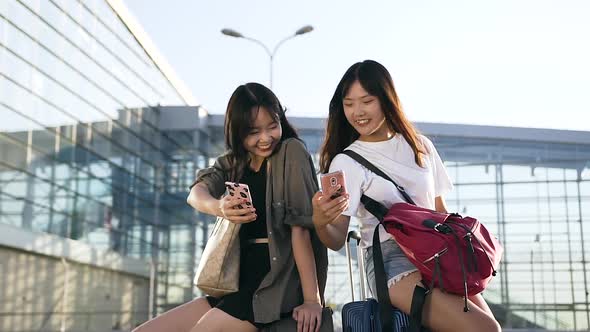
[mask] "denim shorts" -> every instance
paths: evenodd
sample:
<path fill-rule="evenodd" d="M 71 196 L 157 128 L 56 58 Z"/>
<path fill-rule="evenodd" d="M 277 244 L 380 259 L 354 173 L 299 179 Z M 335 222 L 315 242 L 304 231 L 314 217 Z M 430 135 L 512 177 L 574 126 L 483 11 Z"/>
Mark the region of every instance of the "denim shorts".
<path fill-rule="evenodd" d="M 418 270 L 408 259 L 402 251 L 398 244 L 393 239 L 389 239 L 381 243 L 384 264 L 388 288 L 398 282 L 404 277 Z M 367 282 L 373 296 L 376 297 L 376 289 L 374 268 L 373 255 L 373 247 L 369 247 L 365 249 L 364 254 L 365 269 L 367 277 Z"/>

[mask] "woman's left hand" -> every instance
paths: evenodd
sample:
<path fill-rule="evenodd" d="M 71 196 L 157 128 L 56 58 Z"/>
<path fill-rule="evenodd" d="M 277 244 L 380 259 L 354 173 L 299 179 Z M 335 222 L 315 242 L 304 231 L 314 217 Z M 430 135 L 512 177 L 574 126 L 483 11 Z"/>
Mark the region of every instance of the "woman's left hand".
<path fill-rule="evenodd" d="M 293 319 L 297 321 L 297 332 L 319 332 L 322 320 L 322 307 L 320 303 L 316 302 L 309 302 L 301 305 L 297 307 L 293 310 Z"/>

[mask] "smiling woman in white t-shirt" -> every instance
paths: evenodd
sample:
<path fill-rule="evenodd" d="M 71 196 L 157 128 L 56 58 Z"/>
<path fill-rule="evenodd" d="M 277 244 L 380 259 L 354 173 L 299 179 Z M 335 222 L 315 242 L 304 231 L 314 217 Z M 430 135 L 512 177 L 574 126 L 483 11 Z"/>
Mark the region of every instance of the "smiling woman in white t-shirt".
<path fill-rule="evenodd" d="M 320 168 L 323 173 L 344 170 L 347 194 L 336 198 L 318 192 L 313 199 L 314 213 L 313 220 L 319 237 L 326 246 L 337 251 L 344 245 L 350 221 L 354 219 L 359 224 L 361 232 L 361 246 L 364 250 L 367 278 L 371 290 L 375 296 L 375 281 L 372 254 L 372 235 L 379 221 L 366 210 L 360 200 L 363 193 L 386 206 L 405 201 L 393 184 L 372 172 L 341 152 L 347 149 L 355 151 L 383 171 L 405 189 L 417 205 L 447 213 L 444 195 L 452 189 L 452 184 L 440 157 L 431 141 L 417 133 L 413 125 L 406 118 L 395 90 L 391 76 L 385 67 L 371 59 L 355 64 L 348 69 L 339 83 L 331 100 L 325 140 L 320 155 Z M 427 297 L 422 317 L 424 325 L 435 331 L 500 331 L 500 327 L 486 302 L 480 294 L 470 297 L 471 311 L 464 313 L 462 297 L 435 289 Z M 414 288 L 422 278 L 414 265 L 408 260 L 392 237 L 381 226 L 380 237 L 389 295 L 393 305 L 409 314 Z"/>

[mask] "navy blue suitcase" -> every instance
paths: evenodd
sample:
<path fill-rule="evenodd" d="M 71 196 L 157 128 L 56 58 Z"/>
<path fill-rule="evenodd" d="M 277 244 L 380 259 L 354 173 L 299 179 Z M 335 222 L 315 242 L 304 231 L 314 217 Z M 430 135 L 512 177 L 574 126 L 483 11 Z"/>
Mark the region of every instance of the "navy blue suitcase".
<path fill-rule="evenodd" d="M 367 299 L 365 295 L 364 268 L 363 256 L 358 246 L 360 241 L 360 235 L 355 231 L 350 231 L 347 236 L 346 245 L 346 254 L 348 262 L 348 269 L 352 298 L 352 302 L 345 304 L 342 309 L 342 332 L 381 332 L 381 323 L 378 302 L 372 298 Z M 361 301 L 354 301 L 354 286 L 352 270 L 352 260 L 350 250 L 350 238 L 357 240 L 357 252 L 360 280 L 360 291 Z M 398 309 L 394 308 L 393 312 L 394 316 L 393 323 L 394 328 L 392 332 L 400 332 L 407 331 L 409 327 L 409 316 Z"/>

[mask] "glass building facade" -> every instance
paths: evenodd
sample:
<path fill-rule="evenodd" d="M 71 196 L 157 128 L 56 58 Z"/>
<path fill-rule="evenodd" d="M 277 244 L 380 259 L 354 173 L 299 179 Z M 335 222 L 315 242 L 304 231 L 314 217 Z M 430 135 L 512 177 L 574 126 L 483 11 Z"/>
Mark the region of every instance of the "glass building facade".
<path fill-rule="evenodd" d="M 148 311 L 161 312 L 193 297 L 192 279 L 195 256 L 197 215 L 186 204 L 187 187 L 193 180 L 196 169 L 206 166 L 206 153 L 199 148 L 208 142 L 207 130 L 198 129 L 205 124 L 206 112 L 195 101 L 154 50 L 144 47 L 146 38 L 125 11 L 121 1 L 111 0 L 2 0 L 0 4 L 0 223 L 39 233 L 46 233 L 88 244 L 94 248 L 143 261 L 151 266 L 154 285 L 150 286 L 150 305 L 133 309 L 142 311 L 132 326 L 148 318 Z M 46 309 L 10 312 L 0 306 L 0 321 L 45 319 Z M 171 118 L 186 118 L 191 127 L 175 125 Z M 106 308 L 95 308 L 96 315 L 119 315 Z M 19 327 L 17 323 L 0 326 L 3 331 Z M 0 297 L 10 295 L 0 291 Z M 0 267 L 11 262 L 0 262 Z"/>
<path fill-rule="evenodd" d="M 590 206 L 590 133 L 565 131 L 465 126 L 449 126 L 447 132 L 427 126 L 432 138 L 441 153 L 454 180 L 455 190 L 446 198 L 452 210 L 476 216 L 490 227 L 503 243 L 505 251 L 499 275 L 485 292 L 485 296 L 493 305 L 504 327 L 536 327 L 552 330 L 587 330 L 590 326 L 588 268 L 586 257 L 589 253 L 585 241 L 590 239 L 588 213 Z M 477 133 L 477 135 L 449 135 L 448 131 Z"/>

